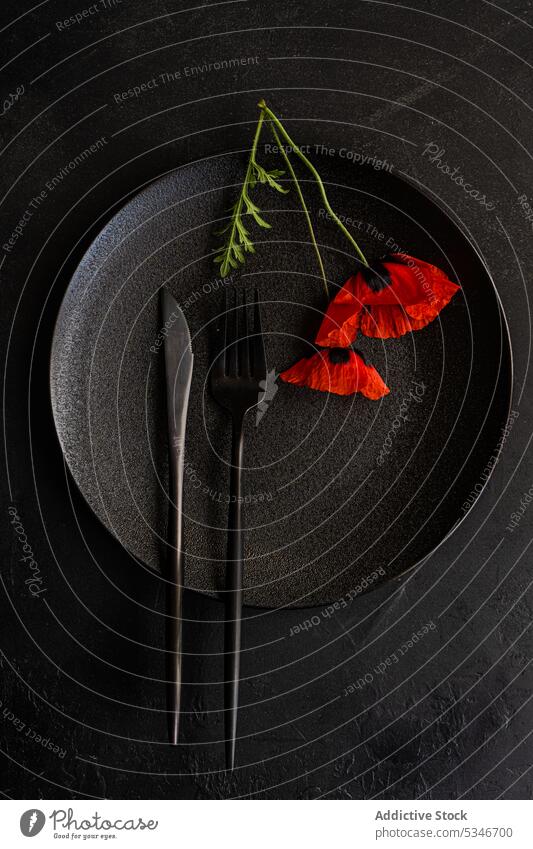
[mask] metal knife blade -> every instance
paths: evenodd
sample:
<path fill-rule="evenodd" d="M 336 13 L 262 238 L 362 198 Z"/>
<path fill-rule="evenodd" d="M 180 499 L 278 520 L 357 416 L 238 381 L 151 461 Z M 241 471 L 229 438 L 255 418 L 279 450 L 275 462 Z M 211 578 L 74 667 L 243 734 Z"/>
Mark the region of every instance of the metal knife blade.
<path fill-rule="evenodd" d="M 183 313 L 177 302 L 168 290 L 163 287 L 161 294 L 161 310 L 163 322 L 166 386 L 168 422 L 169 436 L 180 438 L 184 436 L 194 358 L 192 353 L 191 338 L 187 322 Z M 177 446 L 172 442 L 173 447 Z"/>
<path fill-rule="evenodd" d="M 183 515 L 183 488 L 186 424 L 194 357 L 192 351 L 190 332 L 184 315 L 177 302 L 167 289 L 163 287 L 160 295 L 161 313 L 163 322 L 167 415 L 169 458 L 169 489 L 168 556 L 167 583 L 168 591 L 167 648 L 169 692 L 169 729 L 170 743 L 178 743 L 182 672 L 182 603 L 184 580 Z"/>

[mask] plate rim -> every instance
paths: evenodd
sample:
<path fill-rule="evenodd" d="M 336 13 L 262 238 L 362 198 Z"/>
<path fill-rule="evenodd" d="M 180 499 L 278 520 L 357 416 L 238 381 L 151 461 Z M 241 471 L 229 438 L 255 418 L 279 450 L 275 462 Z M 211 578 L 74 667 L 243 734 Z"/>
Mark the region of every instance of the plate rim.
<path fill-rule="evenodd" d="M 222 150 L 212 154 L 185 162 L 148 180 L 136 191 L 130 191 L 122 204 L 110 207 L 114 210 L 96 234 L 92 236 L 70 276 L 62 296 L 53 326 L 48 361 L 48 384 L 54 428 L 69 475 L 84 502 L 106 533 L 136 561 L 140 561 L 139 557 L 117 538 L 93 508 L 72 471 L 61 435 L 57 417 L 54 387 L 54 362 L 59 336 L 59 326 L 72 282 L 85 262 L 94 244 L 113 221 L 121 215 L 133 201 L 140 198 L 157 184 L 171 178 L 183 170 L 208 161 L 241 154 L 244 150 Z M 450 208 L 441 198 L 413 177 L 402 172 L 394 171 L 387 174 L 395 181 L 406 184 L 436 208 L 449 220 L 476 257 L 482 268 L 494 294 L 501 322 L 501 358 L 495 387 L 504 379 L 503 371 L 508 371 L 504 424 L 508 423 L 513 406 L 514 390 L 514 356 L 509 323 L 500 295 L 487 265 L 475 242 L 465 228 L 455 210 Z M 365 590 L 356 596 L 353 601 L 404 581 L 406 577 L 419 568 L 452 537 L 478 504 L 480 497 L 484 492 L 502 455 L 505 444 L 504 440 L 491 452 L 495 459 L 471 508 L 463 513 L 440 540 L 430 550 L 401 572 L 378 583 L 373 583 Z M 299 605 L 289 604 L 272 607 L 246 601 L 246 607 L 263 611 L 282 610 L 317 610 L 340 600 L 337 598 L 311 605 Z M 221 602 L 219 593 L 194 588 L 186 585 L 186 590 Z M 369 173 L 374 169 L 367 164 L 357 163 L 357 168 Z M 145 567 L 156 574 L 152 567 L 145 563 Z M 341 158 L 336 155 L 335 160 L 340 162 Z"/>

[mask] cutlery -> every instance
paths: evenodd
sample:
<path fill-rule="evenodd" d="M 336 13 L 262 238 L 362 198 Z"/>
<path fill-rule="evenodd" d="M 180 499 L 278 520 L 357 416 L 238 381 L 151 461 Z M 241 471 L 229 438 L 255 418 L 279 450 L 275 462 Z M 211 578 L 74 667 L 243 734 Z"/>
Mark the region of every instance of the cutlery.
<path fill-rule="evenodd" d="M 164 350 L 169 462 L 169 510 L 167 539 L 168 545 L 167 594 L 167 648 L 169 692 L 169 737 L 171 744 L 177 745 L 179 730 L 182 672 L 182 601 L 184 582 L 183 517 L 183 489 L 186 421 L 193 366 L 193 357 L 189 329 L 184 315 L 177 302 L 164 286 L 160 294 L 161 317 L 165 331 Z"/>
<path fill-rule="evenodd" d="M 247 412 L 261 402 L 265 392 L 267 371 L 259 303 L 256 290 L 254 290 L 251 303 L 247 303 L 246 294 L 234 289 L 231 299 L 226 289 L 224 318 L 219 332 L 222 337 L 221 349 L 212 366 L 210 381 L 212 394 L 219 405 L 229 412 L 232 420 L 232 438 L 226 574 L 224 648 L 224 685 L 226 769 L 234 769 L 239 689 L 240 654 L 243 589 L 243 569 L 244 555 L 242 521 L 242 476 L 244 437 L 244 420 Z M 249 322 L 250 309 L 253 321 Z"/>

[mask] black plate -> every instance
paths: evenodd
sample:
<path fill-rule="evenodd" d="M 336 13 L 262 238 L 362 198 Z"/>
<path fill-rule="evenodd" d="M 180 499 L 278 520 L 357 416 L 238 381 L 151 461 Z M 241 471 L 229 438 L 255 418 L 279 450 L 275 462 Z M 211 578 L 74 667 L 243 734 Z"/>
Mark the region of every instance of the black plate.
<path fill-rule="evenodd" d="M 260 421 L 250 413 L 245 443 L 246 541 L 246 602 L 261 606 L 307 606 L 355 595 L 403 573 L 435 548 L 464 515 L 466 501 L 479 492 L 497 450 L 511 401 L 512 367 L 508 332 L 496 291 L 476 250 L 447 213 L 412 183 L 384 171 L 363 168 L 331 156 L 318 161 L 334 208 L 344 217 L 370 259 L 396 246 L 443 268 L 464 287 L 436 321 L 422 331 L 397 340 L 360 339 L 358 346 L 378 369 L 392 391 L 379 403 L 356 396 L 342 398 L 278 383 L 278 390 Z M 233 198 L 244 167 L 241 155 L 227 154 L 182 167 L 143 190 L 110 221 L 85 254 L 69 286 L 57 322 L 51 358 L 51 391 L 57 432 L 74 479 L 95 513 L 139 562 L 158 570 L 163 555 L 167 508 L 166 436 L 157 292 L 165 283 L 185 310 L 193 340 L 195 363 L 189 417 L 185 486 L 187 582 L 190 587 L 211 594 L 223 586 L 230 421 L 206 393 L 205 378 L 212 354 L 213 320 L 221 307 L 224 289 L 211 259 L 217 223 Z M 238 276 L 243 285 L 256 284 L 263 300 L 269 367 L 280 371 L 309 351 L 324 302 L 313 253 L 292 191 L 286 198 L 259 188 L 256 195 L 273 229 L 259 232 L 257 252 Z M 340 285 L 356 266 L 347 245 L 324 214 L 314 187 L 306 183 L 332 285 Z"/>

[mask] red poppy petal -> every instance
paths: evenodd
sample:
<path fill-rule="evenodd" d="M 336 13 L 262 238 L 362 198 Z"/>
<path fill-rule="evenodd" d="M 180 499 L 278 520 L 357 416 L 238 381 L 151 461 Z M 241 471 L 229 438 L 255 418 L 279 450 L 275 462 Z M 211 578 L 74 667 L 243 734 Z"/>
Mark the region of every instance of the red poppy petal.
<path fill-rule="evenodd" d="M 460 289 L 459 285 L 450 280 L 440 268 L 432 264 L 406 254 L 397 255 L 408 263 L 412 274 L 418 281 L 421 297 L 408 304 L 405 300 L 403 304 L 411 316 L 421 320 L 427 318 L 433 310 L 433 318 L 447 305 L 455 293 Z"/>
<path fill-rule="evenodd" d="M 373 306 L 362 314 L 360 324 L 360 330 L 365 336 L 376 338 L 397 338 L 411 331 L 419 328 L 412 325 L 417 323 L 413 321 L 402 307 L 397 305 L 393 306 L 383 305 L 385 306 Z"/>
<path fill-rule="evenodd" d="M 432 285 L 432 292 L 433 298 L 429 301 L 407 306 L 406 310 L 413 319 L 424 322 L 423 326 L 433 320 L 449 302 L 451 299 L 460 288 L 459 286 L 451 281 L 443 275 L 442 279 L 438 278 L 434 279 Z"/>
<path fill-rule="evenodd" d="M 378 291 L 373 291 L 367 284 L 362 274 L 358 274 L 355 290 L 357 296 L 364 305 L 389 305 L 393 306 L 404 305 L 420 301 L 423 294 L 420 284 L 410 267 L 397 262 L 385 262 L 384 266 L 389 273 L 390 283 Z"/>
<path fill-rule="evenodd" d="M 327 352 L 323 351 L 317 353 L 310 357 L 300 360 L 290 368 L 280 374 L 281 379 L 289 383 L 321 391 L 326 391 L 341 395 L 350 395 L 357 392 L 375 400 L 390 392 L 374 368 L 366 365 L 362 359 L 355 352 L 350 351 L 348 361 L 343 363 L 332 363 Z"/>
<path fill-rule="evenodd" d="M 350 277 L 330 303 L 326 311 L 321 325 L 315 339 L 316 344 L 325 347 L 346 347 L 353 342 L 357 334 L 362 303 L 354 295 L 355 277 Z"/>
<path fill-rule="evenodd" d="M 361 316 L 359 328 L 364 335 L 380 338 L 399 337 L 409 332 L 421 329 L 437 317 L 460 287 L 451 281 L 442 270 L 431 264 L 406 254 L 395 255 L 402 261 L 389 261 L 384 263 L 390 275 L 391 285 L 378 292 L 374 292 L 367 287 L 362 276 L 358 277 L 355 289 L 358 296 L 368 308 Z"/>
<path fill-rule="evenodd" d="M 367 381 L 360 391 L 364 396 L 372 400 L 376 400 L 390 393 L 390 389 L 386 385 L 377 371 L 374 367 L 367 367 Z"/>

